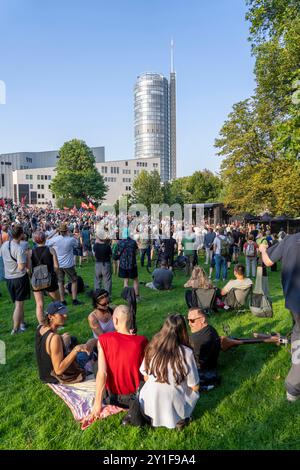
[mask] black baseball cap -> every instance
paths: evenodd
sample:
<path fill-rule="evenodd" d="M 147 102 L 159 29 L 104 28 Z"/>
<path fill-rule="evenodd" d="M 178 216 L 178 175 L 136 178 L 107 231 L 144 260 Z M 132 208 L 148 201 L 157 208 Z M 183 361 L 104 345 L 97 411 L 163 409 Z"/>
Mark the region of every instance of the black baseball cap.
<path fill-rule="evenodd" d="M 49 304 L 47 308 L 47 314 L 50 315 L 59 314 L 63 315 L 68 313 L 68 311 L 66 307 L 62 302 L 58 301 L 54 301 Z"/>

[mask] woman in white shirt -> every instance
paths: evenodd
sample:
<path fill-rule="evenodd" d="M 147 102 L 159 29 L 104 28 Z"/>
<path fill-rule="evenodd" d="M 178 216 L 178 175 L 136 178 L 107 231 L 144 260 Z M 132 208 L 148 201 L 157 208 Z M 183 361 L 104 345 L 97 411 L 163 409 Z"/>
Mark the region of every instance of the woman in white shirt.
<path fill-rule="evenodd" d="M 153 338 L 146 348 L 144 360 L 141 366 L 140 371 L 144 377 L 145 383 L 140 392 L 139 399 L 143 413 L 150 418 L 154 427 L 163 426 L 169 428 L 181 428 L 188 423 L 199 396 L 199 377 L 192 349 L 189 344 L 189 339 L 185 320 L 183 316 L 175 313 L 168 316 L 161 329 Z"/>

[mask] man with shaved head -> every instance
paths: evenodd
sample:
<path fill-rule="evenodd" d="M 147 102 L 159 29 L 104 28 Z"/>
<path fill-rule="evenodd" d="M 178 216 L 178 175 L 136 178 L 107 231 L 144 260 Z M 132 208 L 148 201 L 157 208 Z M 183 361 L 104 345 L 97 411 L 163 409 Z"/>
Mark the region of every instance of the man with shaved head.
<path fill-rule="evenodd" d="M 131 313 L 128 307 L 124 305 L 120 305 L 115 308 L 113 315 L 113 322 L 116 331 L 103 334 L 98 338 L 98 370 L 96 382 L 96 393 L 95 402 L 89 420 L 92 420 L 100 416 L 101 411 L 106 388 L 108 396 L 104 401 L 106 403 L 128 408 L 130 399 L 136 392 L 142 379 L 139 369 L 144 357 L 144 351 L 148 341 L 146 337 L 138 335 L 131 334 L 130 330 L 131 318 Z"/>

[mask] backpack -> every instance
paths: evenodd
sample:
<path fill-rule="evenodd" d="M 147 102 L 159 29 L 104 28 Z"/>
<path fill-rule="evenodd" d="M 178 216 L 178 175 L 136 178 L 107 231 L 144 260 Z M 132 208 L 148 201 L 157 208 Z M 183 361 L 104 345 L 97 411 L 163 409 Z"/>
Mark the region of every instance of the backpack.
<path fill-rule="evenodd" d="M 51 284 L 51 274 L 48 270 L 48 266 L 44 264 L 40 264 L 36 266 L 33 269 L 32 277 L 31 279 L 31 283 L 33 290 L 38 291 L 48 288 Z M 39 264 L 40 262 L 40 261 L 41 257 L 39 260 Z"/>
<path fill-rule="evenodd" d="M 223 258 L 224 257 L 228 256 L 229 252 L 228 244 L 229 245 L 227 238 L 221 239 L 219 236 L 218 238 L 220 241 L 220 254 Z"/>
<path fill-rule="evenodd" d="M 245 255 L 248 257 L 254 257 L 256 254 L 256 249 L 254 243 L 248 243 L 246 248 Z"/>

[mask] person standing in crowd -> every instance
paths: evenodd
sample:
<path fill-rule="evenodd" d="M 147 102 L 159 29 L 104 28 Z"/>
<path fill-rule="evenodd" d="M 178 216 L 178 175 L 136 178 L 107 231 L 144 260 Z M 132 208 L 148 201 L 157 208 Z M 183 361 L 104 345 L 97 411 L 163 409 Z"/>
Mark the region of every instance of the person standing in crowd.
<path fill-rule="evenodd" d="M 291 313 L 293 324 L 293 329 L 291 338 L 292 350 L 292 365 L 285 381 L 287 401 L 294 402 L 300 398 L 300 307 L 300 232 L 296 234 L 285 236 L 282 241 L 269 248 L 266 244 L 259 245 L 259 249 L 262 255 L 262 259 L 264 264 L 269 267 L 281 260 L 282 272 L 282 284 L 285 301 L 285 306 Z"/>
<path fill-rule="evenodd" d="M 147 266 L 151 268 L 151 248 L 148 234 L 148 230 L 138 230 L 136 238 L 136 240 L 140 253 L 141 268 L 145 266 L 144 265 L 145 256 L 147 256 Z"/>
<path fill-rule="evenodd" d="M 83 249 L 83 244 L 82 237 L 78 228 L 75 228 L 74 231 L 74 237 L 77 241 L 77 247 L 75 247 L 73 248 L 74 260 L 74 266 L 76 267 L 77 262 L 77 258 L 79 258 L 79 263 L 78 267 L 80 268 L 82 267 Z"/>
<path fill-rule="evenodd" d="M 250 277 L 250 273 L 252 273 L 252 277 L 254 278 L 256 277 L 257 261 L 258 250 L 258 246 L 254 239 L 253 235 L 250 234 L 247 241 L 244 245 L 243 250 L 245 256 L 246 264 L 246 277 L 248 278 Z"/>
<path fill-rule="evenodd" d="M 70 236 L 67 224 L 66 223 L 62 223 L 59 228 L 59 236 L 57 233 L 52 237 L 47 239 L 46 245 L 55 249 L 58 258 L 59 268 L 57 271 L 57 275 L 61 302 L 65 305 L 67 305 L 65 298 L 64 279 L 66 274 L 71 281 L 72 283 L 72 301 L 73 305 L 81 305 L 82 303 L 77 298 L 77 275 L 74 264 L 74 260 L 73 249 L 78 246 L 78 242 L 75 238 Z"/>
<path fill-rule="evenodd" d="M 170 314 L 165 321 L 161 329 L 152 339 L 146 348 L 145 355 L 140 371 L 144 377 L 145 384 L 140 391 L 139 400 L 143 413 L 151 419 L 151 423 L 153 427 L 163 426 L 170 429 L 175 428 L 180 429 L 189 423 L 191 415 L 199 398 L 199 378 L 193 352 L 190 346 L 186 324 L 183 316 L 179 314 Z"/>
<path fill-rule="evenodd" d="M 227 260 L 229 252 L 229 243 L 224 233 L 224 229 L 220 228 L 217 235 L 214 240 L 213 244 L 215 256 L 216 276 L 216 281 L 220 280 L 221 269 L 222 273 L 223 281 L 225 281 L 227 277 Z"/>
<path fill-rule="evenodd" d="M 109 397 L 104 400 L 104 403 L 128 408 L 132 396 L 136 393 L 142 379 L 142 376 L 139 371 L 144 355 L 145 348 L 148 341 L 146 337 L 138 335 L 134 335 L 129 331 L 129 327 L 131 319 L 131 313 L 128 306 L 120 305 L 115 308 L 113 315 L 113 322 L 116 331 L 103 334 L 98 338 L 98 371 L 96 381 L 96 393 L 94 405 L 90 415 L 86 421 L 92 421 L 100 416 L 106 388 Z"/>
<path fill-rule="evenodd" d="M 187 231 L 186 231 L 182 240 L 183 253 L 186 258 L 186 262 L 185 275 L 190 276 L 194 266 L 195 254 L 195 240 L 196 238 L 191 225 Z"/>
<path fill-rule="evenodd" d="M 88 224 L 85 224 L 81 233 L 82 237 L 83 245 L 83 255 L 88 258 L 90 254 L 91 256 L 92 254 L 91 235 L 90 229 Z"/>
<path fill-rule="evenodd" d="M 96 238 L 93 248 L 94 253 L 96 261 L 95 267 L 94 290 L 100 289 L 103 280 L 103 288 L 109 293 L 109 297 L 111 298 L 112 290 L 112 266 L 111 264 L 112 250 L 108 240 L 104 239 Z"/>
<path fill-rule="evenodd" d="M 133 285 L 135 292 L 137 300 L 140 300 L 139 293 L 139 285 L 137 263 L 136 258 L 136 254 L 138 250 L 138 246 L 135 240 L 130 237 L 128 228 L 125 228 L 122 233 L 123 239 L 118 242 L 118 249 L 117 253 L 119 258 L 119 277 L 124 279 L 124 288 L 129 286 L 129 279 L 133 279 Z"/>
<path fill-rule="evenodd" d="M 213 253 L 213 243 L 216 236 L 216 235 L 212 227 L 209 227 L 208 231 L 209 232 L 205 234 L 204 239 L 204 246 L 206 254 L 206 259 L 205 263 L 206 265 L 210 264 L 212 259 Z"/>
<path fill-rule="evenodd" d="M 45 246 L 46 239 L 45 232 L 41 231 L 36 231 L 33 235 L 33 239 L 36 244 L 30 254 L 30 266 L 32 274 L 37 266 L 46 265 L 51 278 L 51 284 L 46 288 L 42 290 L 35 290 L 33 287 L 33 292 L 36 304 L 36 316 L 39 324 L 42 324 L 44 319 L 44 294 L 46 291 L 53 300 L 58 301 L 60 297 L 56 273 L 58 269 L 58 261 L 56 253 L 54 249 L 47 246 Z"/>
<path fill-rule="evenodd" d="M 162 255 L 162 260 L 166 262 L 169 269 L 173 270 L 175 251 L 176 251 L 177 243 L 173 235 L 174 235 L 173 228 L 171 228 L 170 233 L 170 238 L 163 238 L 162 242 L 164 249 Z"/>
<path fill-rule="evenodd" d="M 21 225 L 15 225 L 12 231 L 12 240 L 6 241 L 1 248 L 1 254 L 4 264 L 5 277 L 10 295 L 12 301 L 15 305 L 13 316 L 13 328 L 11 332 L 12 335 L 18 333 L 24 332 L 26 328 L 24 321 L 24 302 L 30 298 L 30 283 L 27 271 L 28 261 L 25 251 L 21 248 L 20 243 L 23 238 L 23 229 Z"/>

